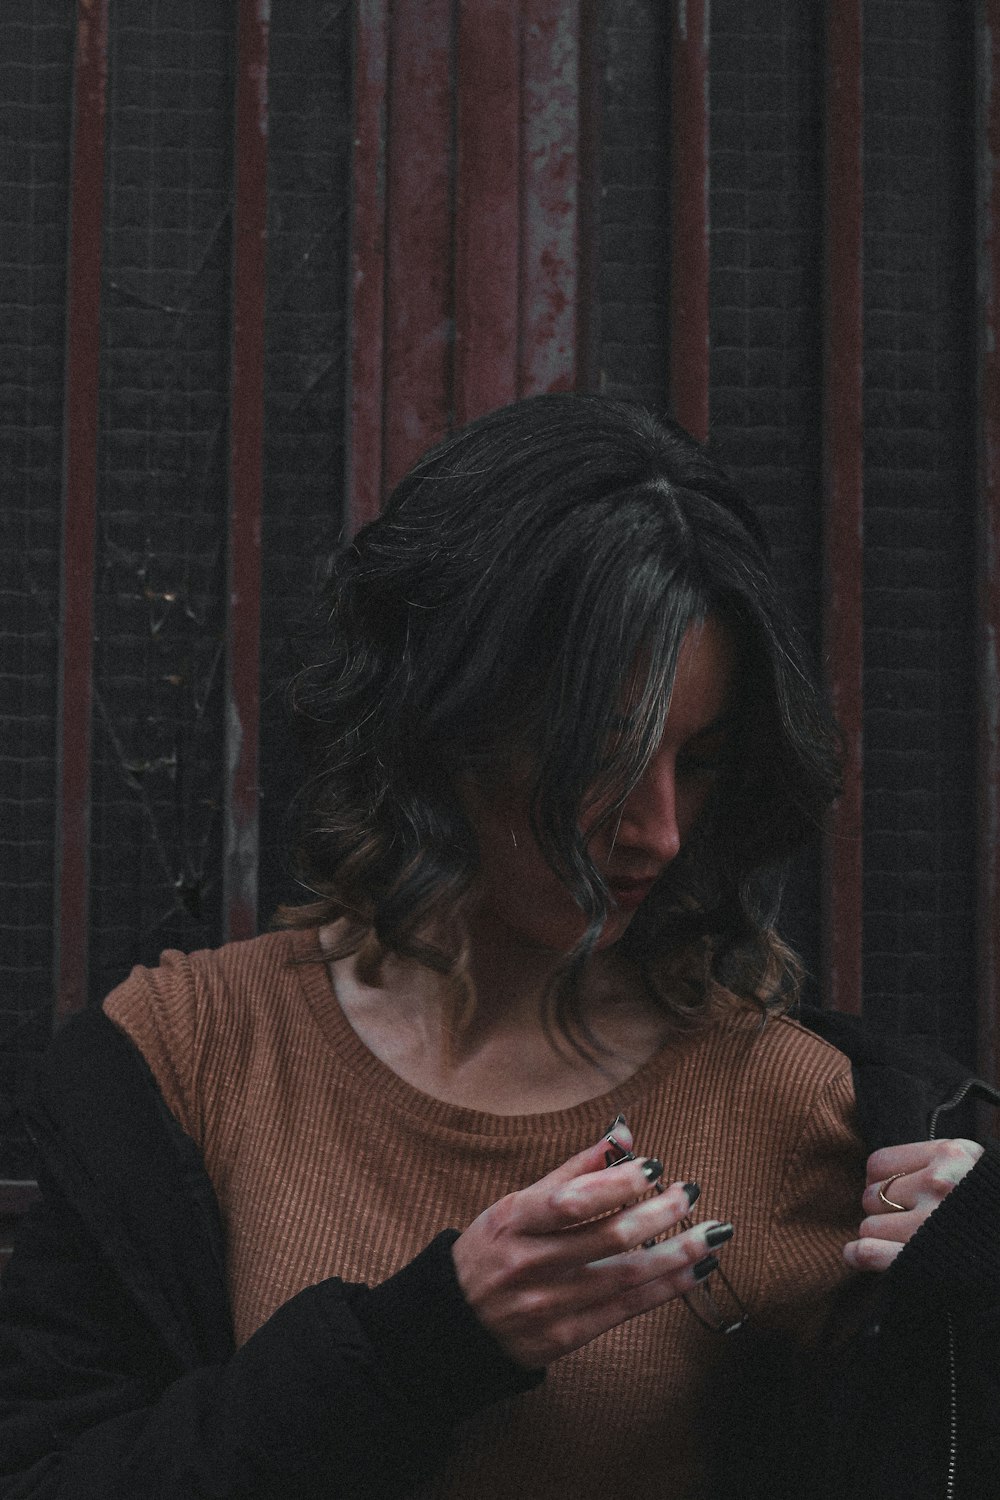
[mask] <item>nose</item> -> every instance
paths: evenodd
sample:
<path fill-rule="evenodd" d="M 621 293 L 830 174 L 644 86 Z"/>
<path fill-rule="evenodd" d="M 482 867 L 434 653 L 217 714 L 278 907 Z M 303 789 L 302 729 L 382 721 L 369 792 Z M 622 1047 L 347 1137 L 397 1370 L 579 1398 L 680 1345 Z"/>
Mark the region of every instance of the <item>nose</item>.
<path fill-rule="evenodd" d="M 678 819 L 676 778 L 673 756 L 662 752 L 655 756 L 625 804 L 615 842 L 616 852 L 642 856 L 646 863 L 662 867 L 675 859 L 681 847 L 681 835 Z"/>

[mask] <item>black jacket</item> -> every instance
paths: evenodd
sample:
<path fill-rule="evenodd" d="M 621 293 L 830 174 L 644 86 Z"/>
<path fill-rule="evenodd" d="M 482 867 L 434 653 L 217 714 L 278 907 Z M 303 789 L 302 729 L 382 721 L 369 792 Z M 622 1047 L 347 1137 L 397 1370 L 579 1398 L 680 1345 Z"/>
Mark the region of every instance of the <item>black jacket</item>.
<path fill-rule="evenodd" d="M 43 1072 L 29 1124 L 38 1150 L 42 1202 L 25 1223 L 0 1290 L 0 1497 L 4 1500 L 255 1500 L 404 1495 L 441 1464 L 459 1424 L 474 1411 L 527 1389 L 540 1378 L 507 1360 L 467 1307 L 455 1281 L 450 1251 L 456 1233 L 445 1232 L 400 1273 L 374 1289 L 327 1280 L 294 1297 L 235 1351 L 225 1286 L 222 1232 L 214 1195 L 196 1149 L 173 1121 L 140 1054 L 99 1011 L 76 1018 L 59 1035 Z M 990 1149 L 877 1284 L 870 1317 L 850 1343 L 818 1358 L 744 1339 L 731 1390 L 720 1390 L 706 1457 L 715 1494 L 937 1497 L 999 1494 L 1000 1298 L 1000 1156 Z M 930 1113 L 944 1107 L 937 1134 L 946 1134 L 949 1101 L 980 1086 L 952 1064 L 877 1042 L 839 1016 L 811 1013 L 801 1019 L 853 1058 L 862 1127 L 871 1146 L 927 1136 Z"/>
<path fill-rule="evenodd" d="M 995 1500 L 1000 1490 L 1000 1148 L 991 1142 L 980 1161 L 921 1227 L 886 1274 L 871 1278 L 867 1312 L 848 1340 L 812 1354 L 749 1333 L 727 1373 L 727 1385 L 714 1392 L 716 1414 L 726 1413 L 712 1431 L 707 1495 L 736 1494 L 742 1500 L 791 1500 Z M 999 1093 L 929 1046 L 880 1035 L 848 1016 L 803 1007 L 797 1018 L 852 1059 L 859 1129 L 869 1151 L 896 1144 L 961 1134 L 961 1108 L 976 1098 L 1000 1105 Z"/>

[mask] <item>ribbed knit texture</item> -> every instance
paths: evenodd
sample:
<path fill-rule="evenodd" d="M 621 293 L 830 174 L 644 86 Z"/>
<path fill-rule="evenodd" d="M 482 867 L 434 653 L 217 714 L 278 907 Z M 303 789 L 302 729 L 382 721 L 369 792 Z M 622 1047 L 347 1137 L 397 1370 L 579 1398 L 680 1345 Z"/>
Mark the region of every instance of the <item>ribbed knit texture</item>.
<path fill-rule="evenodd" d="M 853 1095 L 849 1062 L 840 1052 L 785 1018 L 767 1022 L 741 1009 L 702 1035 L 674 1042 L 613 1091 L 567 1110 L 524 1116 L 490 1115 L 434 1100 L 397 1077 L 362 1044 L 340 1009 L 314 933 L 280 933 L 190 957 L 166 952 L 159 970 L 136 969 L 104 1006 L 144 1053 L 172 1111 L 201 1149 L 219 1198 L 228 1236 L 228 1269 L 238 1342 L 242 1342 L 292 1294 L 330 1275 L 375 1285 L 405 1265 L 442 1227 L 462 1228 L 501 1195 L 533 1182 L 600 1135 L 620 1110 L 626 1113 L 639 1151 L 664 1160 L 667 1180 L 697 1180 L 703 1188 L 695 1216 L 734 1221 L 737 1236 L 722 1253 L 726 1272 L 760 1328 L 794 1329 L 804 1340 L 819 1334 L 846 1274 L 839 1252 L 859 1224 L 865 1155 L 852 1125 Z M 704 1329 L 677 1301 L 616 1329 L 552 1366 L 542 1386 L 469 1422 L 458 1453 L 426 1496 L 522 1500 L 685 1496 L 699 1468 L 691 1437 L 697 1407 L 711 1397 L 711 1375 L 730 1347 L 725 1336 Z"/>

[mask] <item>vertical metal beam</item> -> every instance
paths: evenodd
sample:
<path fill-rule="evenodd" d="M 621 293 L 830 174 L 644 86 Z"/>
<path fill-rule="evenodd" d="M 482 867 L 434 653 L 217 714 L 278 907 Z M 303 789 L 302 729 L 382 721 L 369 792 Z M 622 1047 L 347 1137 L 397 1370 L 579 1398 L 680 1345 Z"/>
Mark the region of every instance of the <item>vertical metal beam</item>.
<path fill-rule="evenodd" d="M 579 199 L 577 219 L 577 275 L 576 388 L 586 391 L 600 390 L 600 317 L 601 146 L 603 131 L 603 57 L 601 45 L 600 0 L 580 0 L 579 93 L 578 109 L 579 129 Z"/>
<path fill-rule="evenodd" d="M 229 504 L 223 884 L 224 935 L 229 941 L 249 937 L 257 931 L 260 667 L 261 549 L 263 465 L 263 404 L 267 183 L 268 52 L 270 0 L 240 0 L 235 95 L 232 306 L 233 316 L 230 423 Z"/>
<path fill-rule="evenodd" d="M 522 7 L 477 0 L 421 0 L 421 5 L 391 6 L 387 0 L 359 0 L 355 53 L 355 125 L 352 202 L 351 398 L 348 473 L 348 531 L 377 515 L 383 495 L 426 447 L 450 428 L 521 394 L 570 387 L 578 381 L 580 105 L 580 0 L 526 0 Z"/>
<path fill-rule="evenodd" d="M 671 265 L 669 401 L 675 418 L 696 438 L 706 441 L 709 429 L 709 0 L 674 0 L 671 42 Z"/>
<path fill-rule="evenodd" d="M 387 186 L 387 234 L 383 489 L 396 483 L 428 445 L 445 434 L 450 424 L 452 401 L 453 238 L 452 233 L 453 59 L 454 50 L 452 0 L 421 0 L 420 4 L 395 5 L 392 14 L 389 61 L 389 132 Z"/>
<path fill-rule="evenodd" d="M 348 320 L 350 361 L 345 532 L 349 536 L 379 513 L 382 497 L 382 443 L 385 323 L 385 298 L 388 0 L 359 0 L 355 33 L 351 229 L 351 276 Z"/>
<path fill-rule="evenodd" d="M 56 1023 L 81 1007 L 86 1001 L 89 912 L 90 759 L 92 694 L 101 276 L 108 29 L 108 0 L 78 0 L 73 96 L 66 342 L 58 732 L 58 792 L 55 886 L 54 982 Z"/>
<path fill-rule="evenodd" d="M 456 176 L 454 419 L 459 426 L 515 398 L 517 385 L 521 57 L 518 7 L 484 4 L 479 0 L 459 0 L 456 80 L 457 110 Z"/>
<path fill-rule="evenodd" d="M 579 0 L 524 0 L 522 163 L 519 395 L 571 388 L 577 384 L 579 265 L 578 220 L 580 189 L 580 71 L 581 25 Z"/>
<path fill-rule="evenodd" d="M 1000 350 L 997 345 L 1000 334 L 1000 0 L 979 0 L 977 7 L 976 47 L 977 266 L 978 306 L 977 411 L 978 427 L 978 690 L 977 943 L 978 1067 L 991 1082 L 1000 1080 L 1000 706 Z"/>
<path fill-rule="evenodd" d="M 862 1000 L 862 743 L 863 646 L 862 615 L 863 457 L 862 406 L 863 328 L 862 0 L 829 0 L 826 7 L 824 360 L 822 413 L 824 572 L 823 607 L 824 662 L 829 696 L 844 737 L 843 792 L 826 829 L 823 868 L 823 984 L 825 1003 L 845 1012 L 860 1013 Z"/>

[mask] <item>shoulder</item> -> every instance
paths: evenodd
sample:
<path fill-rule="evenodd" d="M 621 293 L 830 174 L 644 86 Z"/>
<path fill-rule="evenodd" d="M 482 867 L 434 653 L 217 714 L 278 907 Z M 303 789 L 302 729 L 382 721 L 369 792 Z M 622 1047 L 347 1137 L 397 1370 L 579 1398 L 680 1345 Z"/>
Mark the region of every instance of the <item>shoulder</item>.
<path fill-rule="evenodd" d="M 784 1015 L 762 1017 L 758 1010 L 739 1004 L 727 1015 L 722 1015 L 706 1034 L 696 1066 L 705 1073 L 716 1096 L 724 1099 L 727 1117 L 743 1135 L 756 1132 L 765 1151 L 780 1157 L 796 1150 L 801 1142 L 815 1134 L 846 1139 L 855 1137 L 856 1100 L 850 1059 L 837 1047 L 810 1032 L 796 1020 Z"/>
<path fill-rule="evenodd" d="M 256 988 L 273 980 L 277 972 L 286 969 L 295 959 L 294 935 L 284 932 L 265 934 L 247 941 L 231 943 L 216 949 L 184 953 L 174 950 L 164 950 L 156 967 L 136 965 L 126 980 L 111 991 L 104 1003 L 104 1011 L 114 1019 L 127 1013 L 144 999 L 174 1006 L 195 1002 L 207 994 L 225 995 L 233 991 L 252 996 Z"/>
<path fill-rule="evenodd" d="M 834 1041 L 816 1034 L 794 1017 L 786 1014 L 780 1014 L 768 1018 L 764 1031 L 767 1042 L 777 1056 L 812 1073 L 819 1079 L 829 1080 L 850 1073 L 851 1059 Z"/>
<path fill-rule="evenodd" d="M 208 950 L 187 954 L 172 950 L 162 952 L 158 967 L 136 966 L 125 981 L 112 990 L 102 1006 L 107 1016 L 129 1034 L 153 1025 L 165 1033 L 173 1031 L 176 1042 L 188 1041 L 208 1014 L 218 1023 L 224 1016 L 247 1017 L 293 985 L 297 958 L 305 952 L 301 935 L 278 932 Z"/>
<path fill-rule="evenodd" d="M 279 1015 L 291 1006 L 299 989 L 299 958 L 308 957 L 312 935 L 277 932 L 210 950 L 188 954 L 165 950 L 157 967 L 138 966 L 104 1001 L 103 1012 L 131 1041 L 147 1063 L 170 1110 L 194 1139 L 201 1138 L 201 1123 L 197 1101 L 201 1075 L 223 1066 L 229 1072 L 239 1072 L 239 1059 L 253 1048 L 253 1039 L 268 1016 Z"/>
<path fill-rule="evenodd" d="M 723 1047 L 739 1060 L 744 1070 L 757 1084 L 783 1093 L 789 1090 L 822 1091 L 838 1081 L 851 1078 L 851 1058 L 833 1042 L 816 1034 L 792 1016 L 785 1014 L 762 1016 L 759 1011 L 742 1004 L 717 1024 Z"/>

